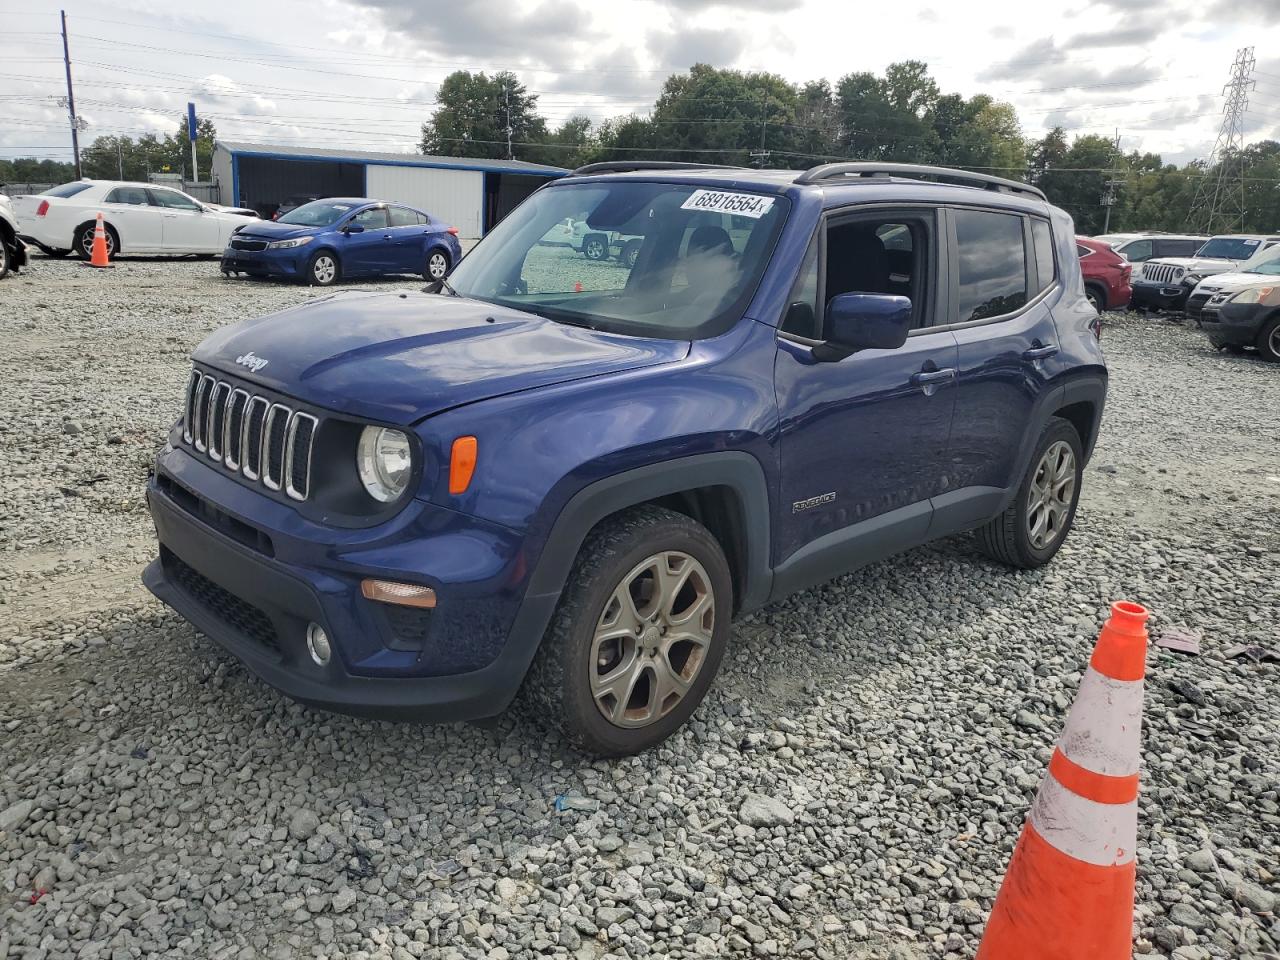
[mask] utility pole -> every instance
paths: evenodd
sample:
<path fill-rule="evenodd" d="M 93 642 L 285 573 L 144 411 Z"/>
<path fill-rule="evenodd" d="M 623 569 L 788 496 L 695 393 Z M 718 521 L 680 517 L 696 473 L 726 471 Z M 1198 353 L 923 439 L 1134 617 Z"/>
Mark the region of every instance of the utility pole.
<path fill-rule="evenodd" d="M 116 139 L 118 163 L 118 177 L 122 182 L 125 178 L 124 177 L 122 151 L 122 140 L 118 135 Z"/>
<path fill-rule="evenodd" d="M 758 151 L 754 151 L 750 155 L 755 162 L 757 167 L 763 168 L 769 157 L 769 152 L 766 148 L 768 93 L 763 90 L 762 95 L 760 145 Z"/>
<path fill-rule="evenodd" d="M 67 93 L 67 99 L 74 157 L 75 175 L 78 180 L 82 177 L 82 169 L 78 139 L 79 123 L 75 109 L 65 9 L 61 13 L 61 33 L 64 50 L 64 62 L 66 75 Z"/>
<path fill-rule="evenodd" d="M 1105 209 L 1104 229 L 1103 234 L 1109 233 L 1109 227 L 1112 209 L 1116 201 L 1116 188 L 1125 184 L 1124 172 L 1116 169 L 1109 169 L 1106 174 L 1108 178 L 1105 182 L 1105 189 L 1100 202 Z M 1119 154 L 1120 133 L 1117 127 L 1116 135 L 1113 144 L 1112 164 L 1114 165 Z"/>
<path fill-rule="evenodd" d="M 507 160 L 514 160 L 512 145 L 512 131 L 510 100 L 510 89 L 509 84 L 504 83 L 504 94 L 506 114 Z"/>
<path fill-rule="evenodd" d="M 1255 86 L 1252 75 L 1255 64 L 1254 47 L 1239 48 L 1233 63 L 1231 78 L 1223 89 L 1224 97 L 1223 118 L 1216 143 L 1206 164 L 1204 175 L 1199 178 L 1188 218 L 1193 229 L 1202 222 L 1206 234 L 1244 228 L 1245 213 L 1243 148 L 1244 144 L 1243 122 L 1248 108 L 1248 94 Z M 1239 181 L 1238 192 L 1233 186 L 1232 169 Z"/>

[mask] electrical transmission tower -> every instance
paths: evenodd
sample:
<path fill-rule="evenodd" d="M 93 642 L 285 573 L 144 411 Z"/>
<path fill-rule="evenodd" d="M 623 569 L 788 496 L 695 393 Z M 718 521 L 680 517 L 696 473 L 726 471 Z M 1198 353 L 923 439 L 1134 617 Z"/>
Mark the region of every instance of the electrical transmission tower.
<path fill-rule="evenodd" d="M 1245 210 L 1244 189 L 1243 124 L 1248 105 L 1248 97 L 1255 84 L 1252 78 L 1255 61 L 1253 47 L 1238 49 L 1232 68 L 1231 81 L 1222 89 L 1226 100 L 1223 110 L 1223 118 L 1218 137 L 1203 174 L 1197 181 L 1196 191 L 1188 217 L 1192 229 L 1202 224 L 1205 234 L 1243 229 Z"/>

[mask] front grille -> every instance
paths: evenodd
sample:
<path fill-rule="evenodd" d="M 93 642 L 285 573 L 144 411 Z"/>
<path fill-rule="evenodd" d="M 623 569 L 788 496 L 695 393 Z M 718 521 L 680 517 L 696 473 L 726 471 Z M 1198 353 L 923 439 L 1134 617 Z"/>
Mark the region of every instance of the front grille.
<path fill-rule="evenodd" d="M 238 237 L 233 237 L 230 242 L 232 249 L 251 251 L 260 251 L 265 249 L 267 245 L 267 241 L 261 240 L 255 240 Z"/>
<path fill-rule="evenodd" d="M 242 600 L 201 574 L 171 552 L 166 551 L 165 565 L 173 583 L 208 612 L 258 645 L 278 655 L 280 651 L 277 633 L 271 620 L 262 610 Z"/>
<path fill-rule="evenodd" d="M 316 417 L 207 374 L 193 370 L 184 407 L 183 440 L 198 451 L 251 481 L 261 482 L 267 489 L 284 492 L 293 500 L 307 500 L 311 490 L 311 452 L 319 422 Z"/>
<path fill-rule="evenodd" d="M 1173 283 L 1179 281 L 1182 268 L 1169 264 L 1147 263 L 1143 269 L 1143 280 L 1155 283 Z"/>

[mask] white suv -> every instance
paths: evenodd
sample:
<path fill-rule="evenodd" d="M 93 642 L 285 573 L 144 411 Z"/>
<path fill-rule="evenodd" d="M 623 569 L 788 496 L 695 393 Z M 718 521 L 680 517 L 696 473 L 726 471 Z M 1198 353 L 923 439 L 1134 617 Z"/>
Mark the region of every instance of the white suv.
<path fill-rule="evenodd" d="M 90 256 L 97 213 L 104 215 L 108 256 L 113 257 L 120 252 L 147 254 L 221 254 L 235 228 L 247 223 L 245 216 L 223 212 L 172 188 L 146 183 L 93 180 L 82 180 L 57 186 L 41 194 L 15 198 L 14 207 L 18 217 L 20 235 L 55 257 L 73 251 L 86 259 Z"/>
<path fill-rule="evenodd" d="M 1182 309 L 1192 290 L 1204 277 L 1232 271 L 1261 252 L 1280 243 L 1280 236 L 1258 235 L 1219 235 L 1211 238 L 1191 257 L 1165 257 L 1146 261 L 1135 273 L 1132 282 L 1131 306 L 1157 309 Z"/>

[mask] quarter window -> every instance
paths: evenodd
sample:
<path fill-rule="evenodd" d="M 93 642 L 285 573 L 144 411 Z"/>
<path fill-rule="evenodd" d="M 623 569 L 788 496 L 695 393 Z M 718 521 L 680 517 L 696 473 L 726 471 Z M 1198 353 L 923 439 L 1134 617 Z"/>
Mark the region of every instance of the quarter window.
<path fill-rule="evenodd" d="M 1077 254 L 1080 259 L 1083 259 L 1094 254 L 1093 250 L 1083 245 L 1077 244 Z"/>
<path fill-rule="evenodd" d="M 1007 314 L 1019 309 L 1027 303 L 1027 266 L 1022 216 L 974 210 L 956 210 L 954 214 L 959 272 L 958 322 L 969 322 Z"/>
<path fill-rule="evenodd" d="M 1030 218 L 1038 278 L 1037 293 L 1046 289 L 1054 283 L 1056 274 L 1051 228 L 1049 222 L 1036 218 Z"/>

